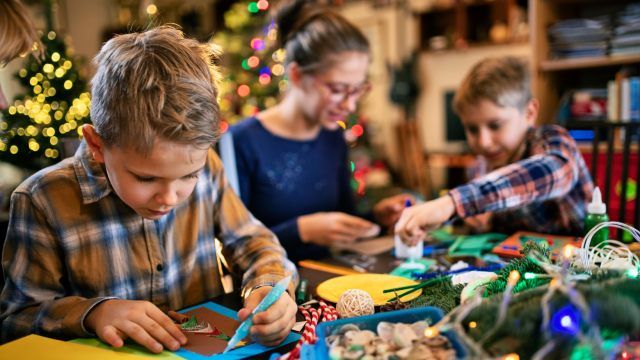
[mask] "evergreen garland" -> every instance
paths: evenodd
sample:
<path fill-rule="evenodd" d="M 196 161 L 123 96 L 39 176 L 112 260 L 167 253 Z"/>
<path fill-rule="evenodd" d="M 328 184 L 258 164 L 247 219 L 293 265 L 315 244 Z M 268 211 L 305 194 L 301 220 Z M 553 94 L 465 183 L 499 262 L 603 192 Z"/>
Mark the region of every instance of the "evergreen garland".
<path fill-rule="evenodd" d="M 525 279 L 523 275 L 526 273 L 542 274 L 546 273 L 543 268 L 536 264 L 528 258 L 519 258 L 513 260 L 497 273 L 499 278 L 485 285 L 485 291 L 482 297 L 489 297 L 494 295 L 503 293 L 507 286 L 507 282 L 509 275 L 513 270 L 517 270 L 522 276 L 520 280 L 513 289 L 514 294 L 530 289 L 547 284 L 551 280 L 548 278 L 541 278 Z"/>
<path fill-rule="evenodd" d="M 485 286 L 484 299 L 480 306 L 472 310 L 466 318 L 462 320 L 467 335 L 479 343 L 491 330 L 492 334 L 480 345 L 490 354 L 496 356 L 517 352 L 521 359 L 530 358 L 551 340 L 557 343 L 546 359 L 595 359 L 604 358 L 606 353 L 613 352 L 617 343 L 622 336 L 640 334 L 640 281 L 626 276 L 624 271 L 607 269 L 594 269 L 588 279 L 575 282 L 575 288 L 585 299 L 589 307 L 589 318 L 577 320 L 580 330 L 585 334 L 594 334 L 595 329 L 590 324 L 597 324 L 602 342 L 590 344 L 581 343 L 574 334 L 565 333 L 550 325 L 547 329 L 541 329 L 543 323 L 542 300 L 548 289 L 550 278 L 526 277 L 526 273 L 539 274 L 547 274 L 538 262 L 550 263 L 550 251 L 548 247 L 529 241 L 524 247 L 523 252 L 526 257 L 513 260 L 498 272 L 498 278 Z M 463 285 L 452 286 L 449 275 L 446 280 L 424 287 L 422 295 L 408 303 L 409 307 L 434 306 L 442 308 L 447 313 L 459 305 Z M 517 270 L 522 276 L 512 291 L 514 294 L 509 303 L 505 320 L 499 328 L 493 331 L 509 275 L 513 270 Z M 564 309 L 573 306 L 565 294 L 557 291 L 549 301 L 549 313 L 552 317 Z M 533 259 L 534 252 L 537 260 Z"/>
<path fill-rule="evenodd" d="M 422 294 L 408 303 L 408 307 L 412 308 L 428 306 L 434 306 L 442 309 L 445 313 L 449 312 L 460 304 L 460 294 L 465 285 L 452 285 L 450 278 L 452 278 L 449 276 L 447 281 L 439 282 L 431 286 L 425 287 Z"/>
<path fill-rule="evenodd" d="M 617 280 L 607 279 L 614 274 L 600 274 L 600 279 L 591 279 L 577 284 L 576 289 L 582 293 L 589 305 L 590 315 L 600 328 L 602 332 L 611 338 L 626 334 L 638 334 L 640 330 L 640 298 L 636 295 L 640 293 L 640 281 L 634 279 L 618 278 Z M 523 358 L 531 357 L 535 352 L 546 344 L 545 332 L 541 328 L 542 321 L 541 300 L 547 290 L 546 286 L 523 291 L 513 297 L 509 305 L 505 322 L 486 342 L 483 347 L 489 352 L 496 355 L 516 352 Z M 468 335 L 478 341 L 493 327 L 503 295 L 499 294 L 485 300 L 482 305 L 472 311 L 464 321 L 465 325 L 475 321 L 475 327 L 467 329 Z M 550 359 L 567 359 L 578 341 L 572 336 L 554 333 L 552 338 L 559 342 Z M 550 302 L 551 314 L 570 303 L 565 294 L 555 293 Z M 588 331 L 584 318 L 581 324 L 583 331 Z"/>
<path fill-rule="evenodd" d="M 489 297 L 493 295 L 503 293 L 506 288 L 509 275 L 513 270 L 517 270 L 522 275 L 527 273 L 538 274 L 546 274 L 545 270 L 528 257 L 535 253 L 545 262 L 549 262 L 551 252 L 549 248 L 546 244 L 540 244 L 530 240 L 525 243 L 522 252 L 525 257 L 519 258 L 513 260 L 497 273 L 499 278 L 486 285 L 483 297 Z M 520 280 L 513 289 L 514 294 L 522 291 L 545 285 L 551 280 L 547 278 L 539 278 L 527 279 L 522 276 Z"/>

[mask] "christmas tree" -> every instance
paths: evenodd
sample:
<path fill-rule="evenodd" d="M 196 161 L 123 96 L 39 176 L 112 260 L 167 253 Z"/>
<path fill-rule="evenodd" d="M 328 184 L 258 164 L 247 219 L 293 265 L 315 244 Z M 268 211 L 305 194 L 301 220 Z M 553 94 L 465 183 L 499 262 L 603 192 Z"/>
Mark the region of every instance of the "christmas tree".
<path fill-rule="evenodd" d="M 266 14 L 271 4 L 266 0 L 258 1 L 241 1 L 234 4 L 224 15 L 225 30 L 216 34 L 213 41 L 224 49 L 223 64 L 224 80 L 220 85 L 221 94 L 219 99 L 223 120 L 223 131 L 230 125 L 261 110 L 276 104 L 278 93 L 286 88 L 287 82 L 284 76 L 284 50 L 276 48 L 277 28 L 274 23 L 268 23 Z"/>
<path fill-rule="evenodd" d="M 46 51 L 42 59 L 37 59 L 31 54 L 24 65 L 15 76 L 27 92 L 15 100 L 13 104 L 3 111 L 0 120 L 0 161 L 9 162 L 21 167 L 36 170 L 54 163 L 61 159 L 62 138 L 79 138 L 81 125 L 89 121 L 90 94 L 86 89 L 86 83 L 81 79 L 77 65 L 70 55 L 66 45 L 60 35 L 53 30 L 52 21 L 52 4 L 47 2 L 48 11 L 47 28 L 41 39 Z"/>

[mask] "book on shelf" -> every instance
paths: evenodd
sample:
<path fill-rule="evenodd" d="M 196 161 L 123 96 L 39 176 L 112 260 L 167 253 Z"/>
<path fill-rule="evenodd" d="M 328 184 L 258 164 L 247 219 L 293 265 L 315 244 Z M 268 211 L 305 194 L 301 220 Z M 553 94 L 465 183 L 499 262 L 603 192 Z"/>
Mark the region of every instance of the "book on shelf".
<path fill-rule="evenodd" d="M 629 97 L 630 121 L 636 122 L 640 121 L 640 77 L 636 76 L 629 78 Z"/>
<path fill-rule="evenodd" d="M 620 86 L 620 116 L 619 121 L 626 122 L 630 121 L 630 85 L 629 78 L 622 78 Z"/>

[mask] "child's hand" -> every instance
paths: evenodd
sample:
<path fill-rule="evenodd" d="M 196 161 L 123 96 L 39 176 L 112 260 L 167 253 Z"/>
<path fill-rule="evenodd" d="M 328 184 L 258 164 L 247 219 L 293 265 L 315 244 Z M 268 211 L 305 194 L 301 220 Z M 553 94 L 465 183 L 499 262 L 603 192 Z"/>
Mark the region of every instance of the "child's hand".
<path fill-rule="evenodd" d="M 153 304 L 147 301 L 140 301 L 112 299 L 101 303 L 89 312 L 84 323 L 87 330 L 95 332 L 100 339 L 114 347 L 118 348 L 123 346 L 126 339 L 131 339 L 155 353 L 159 353 L 166 349 L 175 351 L 187 343 L 187 338 L 171 319 Z"/>
<path fill-rule="evenodd" d="M 373 209 L 374 216 L 381 225 L 388 227 L 397 222 L 405 206 L 406 201 L 409 200 L 413 205 L 416 199 L 412 196 L 407 194 L 399 194 L 382 200 L 375 205 Z"/>
<path fill-rule="evenodd" d="M 250 330 L 251 337 L 260 343 L 266 346 L 274 346 L 280 344 L 289 334 L 295 323 L 297 309 L 297 305 L 288 293 L 284 293 L 280 298 L 265 311 L 257 313 L 253 316 L 253 325 Z M 245 307 L 238 312 L 238 317 L 240 321 L 244 321 L 258 304 L 267 294 L 271 290 L 271 286 L 265 286 L 257 289 L 251 292 L 245 301 Z"/>
<path fill-rule="evenodd" d="M 404 209 L 395 227 L 395 233 L 399 235 L 405 243 L 411 246 L 415 245 L 424 238 L 426 231 L 438 227 L 452 216 L 455 211 L 455 205 L 452 198 L 448 195 L 436 199 L 419 205 L 417 205 Z"/>
<path fill-rule="evenodd" d="M 336 242 L 341 242 L 345 243 L 352 242 L 360 238 L 365 238 L 375 236 L 379 231 L 378 225 L 358 217 L 339 212 L 322 212 L 298 217 L 298 225 L 300 237 L 303 242 L 310 242 L 324 246 L 328 246 Z"/>

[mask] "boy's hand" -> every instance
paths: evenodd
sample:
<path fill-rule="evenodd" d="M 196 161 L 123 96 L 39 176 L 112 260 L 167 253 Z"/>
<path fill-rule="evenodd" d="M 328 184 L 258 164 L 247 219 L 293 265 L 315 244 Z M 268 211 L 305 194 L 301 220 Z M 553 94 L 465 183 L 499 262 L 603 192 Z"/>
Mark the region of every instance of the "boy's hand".
<path fill-rule="evenodd" d="M 266 346 L 274 346 L 279 344 L 287 337 L 294 325 L 297 311 L 297 305 L 288 293 L 284 293 L 280 298 L 265 311 L 257 313 L 253 316 L 253 324 L 250 330 L 251 337 L 260 343 Z M 268 286 L 263 286 L 251 292 L 245 301 L 245 307 L 238 312 L 239 321 L 244 321 L 258 304 L 265 297 L 272 287 Z"/>
<path fill-rule="evenodd" d="M 129 338 L 153 352 L 158 353 L 162 352 L 165 348 L 172 351 L 178 350 L 181 345 L 187 344 L 187 338 L 171 319 L 153 304 L 147 301 L 140 301 L 112 299 L 101 303 L 91 310 L 85 319 L 85 326 L 88 330 L 96 333 L 100 339 L 114 347 L 118 348 L 123 346 L 125 340 Z"/>
<path fill-rule="evenodd" d="M 419 205 L 417 205 L 404 209 L 395 227 L 395 233 L 401 236 L 403 242 L 411 246 L 415 245 L 424 238 L 426 231 L 438 227 L 455 214 L 455 205 L 452 198 L 448 195 L 436 199 Z"/>
<path fill-rule="evenodd" d="M 347 243 L 352 242 L 360 238 L 364 238 L 376 236 L 379 232 L 379 226 L 364 219 L 341 212 L 321 212 L 298 217 L 298 225 L 300 237 L 303 242 L 310 242 L 324 246 L 328 246 L 336 242 L 340 242 Z"/>
<path fill-rule="evenodd" d="M 397 222 L 405 206 L 406 201 L 410 200 L 413 205 L 416 199 L 412 196 L 407 194 L 399 194 L 397 195 L 383 199 L 374 206 L 373 211 L 374 216 L 381 225 L 388 227 Z"/>

